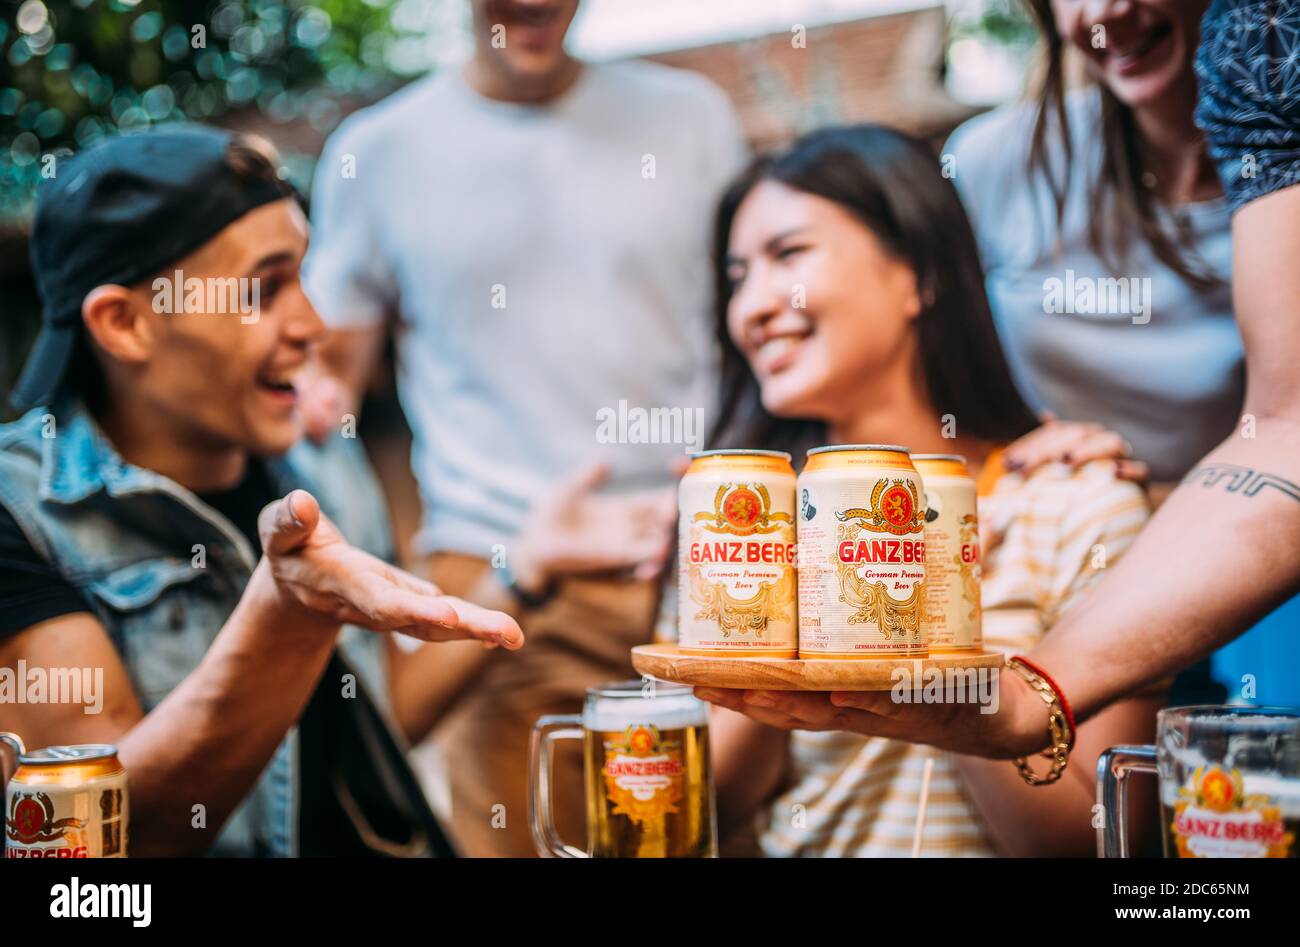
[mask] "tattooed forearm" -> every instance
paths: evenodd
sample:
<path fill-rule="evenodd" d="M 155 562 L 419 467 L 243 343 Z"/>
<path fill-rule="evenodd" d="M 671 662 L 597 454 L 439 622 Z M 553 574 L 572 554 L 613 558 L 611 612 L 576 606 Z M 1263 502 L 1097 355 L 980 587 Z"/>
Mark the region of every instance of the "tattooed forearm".
<path fill-rule="evenodd" d="M 1213 463 L 1200 466 L 1191 470 L 1181 482 L 1185 485 L 1197 485 L 1207 488 L 1225 487 L 1227 492 L 1240 494 L 1246 497 L 1253 497 L 1269 486 L 1300 503 L 1300 486 L 1282 477 L 1250 468 L 1226 463 Z"/>

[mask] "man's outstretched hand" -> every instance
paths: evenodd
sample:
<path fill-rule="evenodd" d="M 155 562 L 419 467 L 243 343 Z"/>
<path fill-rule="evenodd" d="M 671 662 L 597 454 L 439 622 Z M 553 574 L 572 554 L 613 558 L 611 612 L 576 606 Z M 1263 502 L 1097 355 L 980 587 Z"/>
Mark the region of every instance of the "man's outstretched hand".
<path fill-rule="evenodd" d="M 296 490 L 261 510 L 258 526 L 263 549 L 263 568 L 268 570 L 280 598 L 321 621 L 353 624 L 380 632 L 394 631 L 430 641 L 476 638 L 489 647 L 501 646 L 513 650 L 523 646 L 524 636 L 517 622 L 511 617 L 441 593 L 437 587 L 348 544 L 334 525 L 323 515 L 316 500 L 306 491 Z"/>

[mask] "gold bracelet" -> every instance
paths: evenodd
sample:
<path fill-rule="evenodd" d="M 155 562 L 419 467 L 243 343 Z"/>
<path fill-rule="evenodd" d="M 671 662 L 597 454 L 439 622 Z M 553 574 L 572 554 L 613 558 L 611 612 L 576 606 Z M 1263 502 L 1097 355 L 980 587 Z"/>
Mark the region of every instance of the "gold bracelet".
<path fill-rule="evenodd" d="M 1008 659 L 1007 665 L 1023 677 L 1049 708 L 1048 729 L 1051 746 L 1052 763 L 1050 769 L 1041 776 L 1032 771 L 1025 756 L 1014 760 L 1023 780 L 1030 785 L 1047 785 L 1058 781 L 1068 765 L 1069 755 L 1074 739 L 1074 734 L 1061 698 L 1052 682 L 1017 656 Z"/>

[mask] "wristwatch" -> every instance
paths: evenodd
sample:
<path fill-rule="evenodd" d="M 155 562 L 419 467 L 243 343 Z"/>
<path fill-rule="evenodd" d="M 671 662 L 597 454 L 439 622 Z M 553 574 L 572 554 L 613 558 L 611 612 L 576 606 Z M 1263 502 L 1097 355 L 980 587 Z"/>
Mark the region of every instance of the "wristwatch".
<path fill-rule="evenodd" d="M 530 592 L 522 588 L 507 560 L 498 570 L 500 580 L 508 591 L 524 606 L 531 609 L 539 609 L 550 601 L 555 592 L 555 584 L 553 579 L 549 579 L 544 587 L 539 592 Z"/>

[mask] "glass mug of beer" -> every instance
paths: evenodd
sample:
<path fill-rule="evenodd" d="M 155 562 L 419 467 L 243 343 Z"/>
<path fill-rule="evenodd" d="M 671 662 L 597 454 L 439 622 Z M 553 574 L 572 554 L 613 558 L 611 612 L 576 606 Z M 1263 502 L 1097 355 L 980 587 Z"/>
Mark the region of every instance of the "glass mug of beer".
<path fill-rule="evenodd" d="M 690 687 L 649 680 L 623 682 L 589 688 L 582 715 L 544 716 L 534 726 L 530 757 L 529 822 L 539 854 L 552 857 L 715 857 L 717 853 L 714 798 L 708 744 L 707 705 L 694 697 Z M 586 852 L 562 841 L 554 826 L 551 782 L 553 743 L 565 739 L 583 740 L 588 847 Z"/>
<path fill-rule="evenodd" d="M 1160 710 L 1157 717 L 1157 746 L 1123 746 L 1110 748 L 1098 759 L 1098 798 L 1106 818 L 1098 833 L 1099 856 L 1128 857 L 1125 786 L 1129 775 L 1135 772 L 1155 773 L 1158 777 L 1163 847 L 1165 858 L 1298 857 L 1300 846 L 1300 709 L 1267 707 L 1195 706 Z"/>

